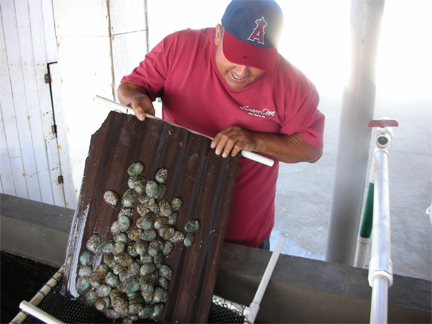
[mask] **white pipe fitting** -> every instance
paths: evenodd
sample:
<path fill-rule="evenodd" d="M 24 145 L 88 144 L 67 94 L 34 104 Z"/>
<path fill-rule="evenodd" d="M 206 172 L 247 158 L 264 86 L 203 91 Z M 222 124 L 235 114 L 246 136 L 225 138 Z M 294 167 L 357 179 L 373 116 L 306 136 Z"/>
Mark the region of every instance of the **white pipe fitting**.
<path fill-rule="evenodd" d="M 384 128 L 378 128 L 374 135 L 374 139 L 375 145 L 377 149 L 386 150 L 388 150 L 391 146 L 393 137 L 393 133 L 391 129 L 391 128 L 386 127 Z"/>

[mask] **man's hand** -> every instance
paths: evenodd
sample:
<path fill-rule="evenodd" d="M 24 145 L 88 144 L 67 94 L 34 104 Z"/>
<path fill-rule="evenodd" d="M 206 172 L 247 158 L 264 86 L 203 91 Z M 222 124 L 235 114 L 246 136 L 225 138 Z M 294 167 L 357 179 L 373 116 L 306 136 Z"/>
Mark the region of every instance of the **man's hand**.
<path fill-rule="evenodd" d="M 153 116 L 155 115 L 155 110 L 151 101 L 151 100 L 148 95 L 143 94 L 137 96 L 132 99 L 128 105 L 129 106 L 134 109 L 134 112 L 137 118 L 142 121 L 145 119 L 145 114 L 149 114 Z"/>
<path fill-rule="evenodd" d="M 145 113 L 155 116 L 155 110 L 153 106 L 152 102 L 146 90 L 141 86 L 128 82 L 126 82 L 119 85 L 118 92 L 119 101 L 123 104 L 128 106 L 134 109 L 134 112 L 137 118 L 142 121 L 145 119 Z"/>
<path fill-rule="evenodd" d="M 306 142 L 299 134 L 285 135 L 279 134 L 279 135 L 264 133 L 254 132 L 243 129 L 237 126 L 230 125 L 216 135 L 211 143 L 211 148 L 214 148 L 217 155 L 222 155 L 224 158 L 231 154 L 231 156 L 236 156 L 240 150 L 252 151 L 263 154 L 279 161 L 287 163 L 308 162 L 313 163 L 319 160 L 322 155 L 322 148 L 316 147 Z"/>
<path fill-rule="evenodd" d="M 216 135 L 211 144 L 211 148 L 215 148 L 215 153 L 218 155 L 222 154 L 222 157 L 227 157 L 230 153 L 234 158 L 241 150 L 254 151 L 256 144 L 252 132 L 243 129 L 237 126 L 230 125 Z"/>

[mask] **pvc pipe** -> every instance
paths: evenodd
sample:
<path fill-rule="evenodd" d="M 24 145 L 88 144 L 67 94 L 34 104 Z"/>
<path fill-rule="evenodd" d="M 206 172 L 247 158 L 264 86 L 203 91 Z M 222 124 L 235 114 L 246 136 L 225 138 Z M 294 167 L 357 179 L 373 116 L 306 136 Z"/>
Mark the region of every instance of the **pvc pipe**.
<path fill-rule="evenodd" d="M 242 156 L 246 158 L 254 161 L 268 166 L 271 167 L 274 165 L 274 160 L 270 159 L 258 154 L 243 150 L 241 152 Z"/>
<path fill-rule="evenodd" d="M 36 294 L 30 301 L 30 305 L 31 304 L 35 306 L 39 305 L 39 304 L 51 290 L 52 288 L 53 287 L 57 285 L 64 270 L 65 266 L 63 265 L 48 281 Z M 22 323 L 26 318 L 27 314 L 22 311 L 9 323 L 18 324 Z"/>
<path fill-rule="evenodd" d="M 390 222 L 389 192 L 388 169 L 388 158 L 386 149 L 376 150 L 374 155 L 375 163 L 375 184 L 374 207 L 374 214 L 372 238 L 371 257 L 369 265 L 369 275 L 368 277 L 369 283 L 372 288 L 371 311 L 371 323 L 387 323 L 388 309 L 388 288 L 393 284 L 393 277 L 391 255 Z"/>
<path fill-rule="evenodd" d="M 370 127 L 378 127 L 374 134 L 373 140 L 375 148 L 372 160 L 369 181 L 369 188 L 364 213 L 361 228 L 359 233 L 355 259 L 354 266 L 359 267 L 366 268 L 367 260 L 367 253 L 371 235 L 373 224 L 374 193 L 375 171 L 375 153 L 379 150 L 386 152 L 392 145 L 393 134 L 392 127 L 397 127 L 399 123 L 395 120 L 391 120 L 387 118 L 381 118 L 383 119 L 370 121 L 368 125 Z"/>
<path fill-rule="evenodd" d="M 389 283 L 386 277 L 380 276 L 376 276 L 373 280 L 372 298 L 371 305 L 370 324 L 380 324 L 388 322 L 388 293 Z"/>
<path fill-rule="evenodd" d="M 359 235 L 357 245 L 355 259 L 354 266 L 357 267 L 362 268 L 366 268 L 367 262 L 368 251 L 370 242 L 370 238 L 364 238 Z"/>
<path fill-rule="evenodd" d="M 249 307 L 245 307 L 245 316 L 248 321 L 253 324 L 258 313 L 261 301 L 266 289 L 274 269 L 277 261 L 282 249 L 285 239 L 284 237 L 280 237 L 273 252 L 265 271 L 253 300 Z"/>
<path fill-rule="evenodd" d="M 19 306 L 22 310 L 30 314 L 34 317 L 46 323 L 51 324 L 61 324 L 65 322 L 60 321 L 54 317 L 45 312 L 41 310 L 35 306 L 25 301 L 22 301 Z"/>
<path fill-rule="evenodd" d="M 391 253 L 390 222 L 389 192 L 388 175 L 388 159 L 387 152 L 380 150 L 375 153 L 376 170 L 375 168 L 375 184 L 374 207 L 374 215 L 371 252 L 371 259 L 369 265 L 369 284 L 372 286 L 374 276 L 380 275 L 386 277 L 389 281 L 391 287 L 393 280 Z"/>
<path fill-rule="evenodd" d="M 96 95 L 94 98 L 94 102 L 107 107 L 111 110 L 116 111 L 121 113 L 134 115 L 134 110 L 129 107 L 102 97 Z M 246 158 L 271 167 L 274 165 L 274 160 L 252 152 L 242 150 L 241 152 L 242 156 Z M 191 132 L 208 138 L 213 140 L 213 138 L 197 132 L 187 129 Z M 154 116 L 145 113 L 146 118 L 148 118 L 160 120 L 160 119 Z M 168 123 L 177 127 L 184 127 L 167 122 Z"/>

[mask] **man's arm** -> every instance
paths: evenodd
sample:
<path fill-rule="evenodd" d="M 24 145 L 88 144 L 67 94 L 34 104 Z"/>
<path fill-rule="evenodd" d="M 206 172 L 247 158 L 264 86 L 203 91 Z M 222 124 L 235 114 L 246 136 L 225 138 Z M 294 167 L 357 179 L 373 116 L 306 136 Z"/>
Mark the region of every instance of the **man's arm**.
<path fill-rule="evenodd" d="M 308 162 L 313 163 L 319 160 L 322 154 L 322 149 L 308 144 L 299 134 L 287 135 L 278 135 L 248 131 L 239 127 L 230 125 L 226 128 L 217 134 L 211 144 L 211 148 L 216 148 L 216 154 L 226 157 L 230 154 L 233 156 L 237 155 L 240 150 L 245 150 L 263 154 L 285 163 Z M 155 116 L 155 111 L 150 98 L 145 88 L 130 82 L 123 82 L 118 89 L 118 96 L 120 102 L 133 108 L 136 116 L 140 120 L 145 120 L 145 113 Z"/>
<path fill-rule="evenodd" d="M 245 150 L 263 154 L 279 161 L 287 163 L 308 162 L 313 163 L 319 160 L 322 155 L 322 148 L 316 147 L 309 144 L 298 134 L 288 135 L 278 135 L 265 133 L 251 132 L 236 126 L 230 125 L 216 135 L 211 144 L 211 147 L 216 149 L 216 154 L 226 157 L 230 154 L 234 157 L 241 150 Z"/>
<path fill-rule="evenodd" d="M 139 120 L 143 121 L 145 118 L 145 113 L 155 116 L 155 110 L 151 100 L 146 89 L 143 87 L 130 82 L 125 82 L 120 84 L 118 88 L 118 96 L 120 103 L 129 106 L 134 109 L 135 114 Z"/>

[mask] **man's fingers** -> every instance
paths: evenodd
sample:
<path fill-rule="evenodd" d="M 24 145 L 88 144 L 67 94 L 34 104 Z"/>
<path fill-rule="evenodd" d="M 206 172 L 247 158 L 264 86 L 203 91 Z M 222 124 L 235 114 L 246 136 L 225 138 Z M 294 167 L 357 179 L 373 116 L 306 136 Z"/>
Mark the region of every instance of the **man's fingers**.
<path fill-rule="evenodd" d="M 228 145 L 227 147 L 226 145 L 222 154 L 222 157 L 225 158 L 229 156 L 231 151 L 232 151 L 233 146 L 232 145 Z"/>
<path fill-rule="evenodd" d="M 226 150 L 226 146 L 228 137 L 226 135 L 222 134 L 220 135 L 222 136 L 218 136 L 218 142 L 215 151 L 216 154 L 219 155 L 223 152 L 225 153 L 224 150 Z M 224 154 L 223 155 L 225 158 Z"/>
<path fill-rule="evenodd" d="M 215 149 L 215 153 L 218 155 L 222 155 L 224 158 L 228 156 L 234 147 L 236 143 L 236 142 L 235 138 L 225 133 L 221 132 L 216 135 L 216 136 L 212 142 L 211 147 Z"/>
<path fill-rule="evenodd" d="M 141 96 L 134 98 L 131 103 L 131 106 L 134 110 L 134 112 L 136 116 L 140 121 L 144 121 L 145 119 L 145 114 L 147 113 L 154 116 L 155 115 L 155 111 L 153 106 L 150 100 L 147 96 Z"/>
<path fill-rule="evenodd" d="M 211 144 L 211 148 L 215 149 L 215 154 L 220 155 L 225 158 L 230 155 L 234 157 L 243 149 L 245 148 L 248 142 L 248 139 L 244 130 L 239 127 L 233 126 L 231 125 L 226 128 L 218 133 L 213 139 Z"/>
<path fill-rule="evenodd" d="M 231 156 L 234 157 L 238 154 L 241 150 L 240 146 L 236 144 L 231 151 Z"/>
<path fill-rule="evenodd" d="M 214 149 L 217 145 L 222 135 L 222 132 L 219 132 L 213 139 L 210 146 L 211 146 L 212 149 Z"/>
<path fill-rule="evenodd" d="M 144 121 L 145 117 L 144 109 L 141 108 L 143 107 L 137 107 L 135 108 L 134 106 L 134 111 L 136 116 L 140 121 Z"/>

